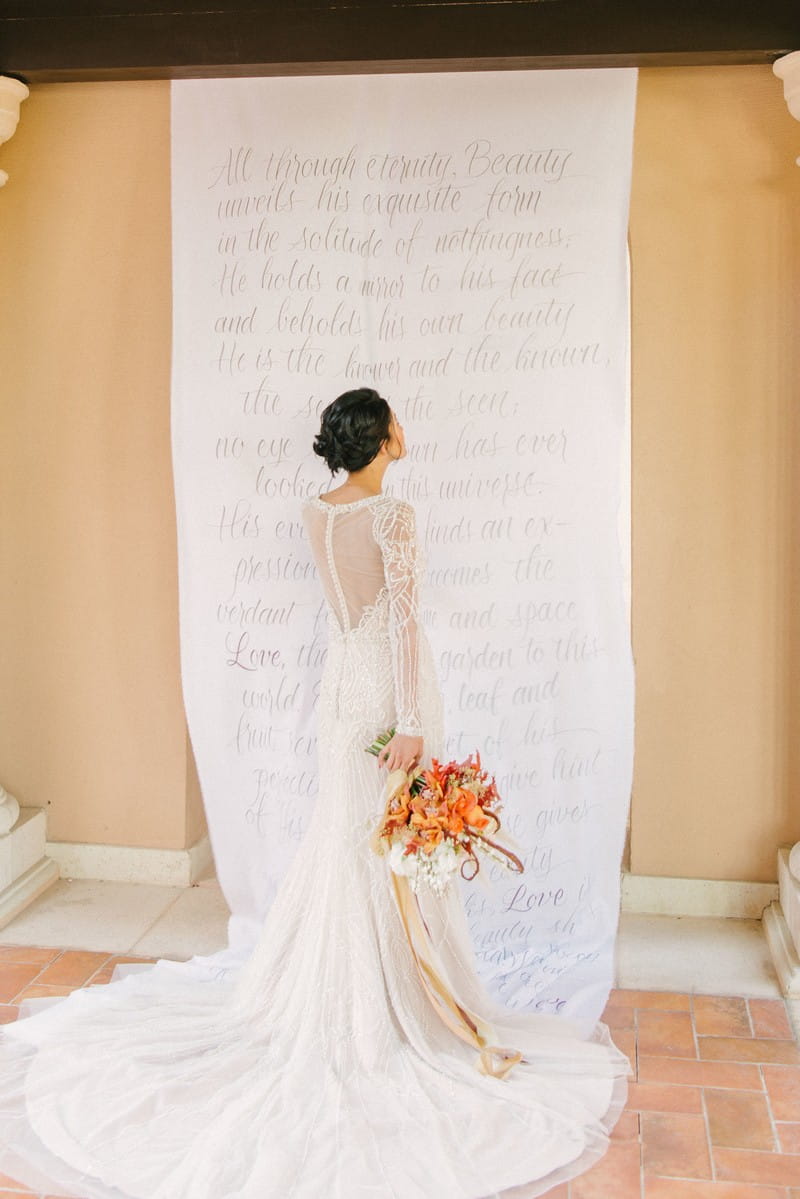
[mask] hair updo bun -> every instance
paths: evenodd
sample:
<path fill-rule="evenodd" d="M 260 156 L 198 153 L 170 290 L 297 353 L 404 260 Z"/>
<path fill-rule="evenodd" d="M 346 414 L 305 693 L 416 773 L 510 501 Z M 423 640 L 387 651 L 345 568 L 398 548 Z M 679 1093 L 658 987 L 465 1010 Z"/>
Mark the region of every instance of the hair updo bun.
<path fill-rule="evenodd" d="M 387 401 L 372 388 L 359 388 L 342 393 L 322 411 L 320 431 L 313 440 L 313 451 L 325 460 L 332 474 L 343 469 L 349 472 L 357 471 L 368 465 L 376 456 L 382 443 L 390 437 L 391 410 Z"/>

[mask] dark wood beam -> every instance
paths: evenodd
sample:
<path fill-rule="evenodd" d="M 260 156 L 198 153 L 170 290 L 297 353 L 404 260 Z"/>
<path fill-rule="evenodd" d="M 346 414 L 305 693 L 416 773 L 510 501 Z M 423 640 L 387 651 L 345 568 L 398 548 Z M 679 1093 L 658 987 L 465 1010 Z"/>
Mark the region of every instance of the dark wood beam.
<path fill-rule="evenodd" d="M 670 4 L 635 0 L 355 0 L 328 4 L 313 0 L 214 0 L 176 0 L 170 5 L 161 0 L 3 0 L 0 4 L 0 73 L 16 75 L 28 82 L 345 72 L 544 67 L 769 63 L 800 46 L 800 2 L 796 0 L 671 0 Z"/>

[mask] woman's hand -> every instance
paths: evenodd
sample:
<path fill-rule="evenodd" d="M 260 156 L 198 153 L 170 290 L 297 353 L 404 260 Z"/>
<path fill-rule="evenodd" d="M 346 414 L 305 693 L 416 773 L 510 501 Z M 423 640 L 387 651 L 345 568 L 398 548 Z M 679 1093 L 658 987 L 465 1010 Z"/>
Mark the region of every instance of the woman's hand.
<path fill-rule="evenodd" d="M 421 760 L 424 742 L 423 737 L 395 733 L 377 755 L 378 764 L 379 768 L 386 765 L 390 773 L 397 769 L 402 769 L 409 773 L 418 765 Z"/>

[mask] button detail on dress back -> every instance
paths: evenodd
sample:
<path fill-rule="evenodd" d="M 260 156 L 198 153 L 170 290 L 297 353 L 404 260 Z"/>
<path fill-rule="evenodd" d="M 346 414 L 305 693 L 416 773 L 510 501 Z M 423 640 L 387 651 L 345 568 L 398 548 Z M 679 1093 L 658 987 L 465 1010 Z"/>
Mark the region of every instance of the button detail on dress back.
<path fill-rule="evenodd" d="M 327 521 L 325 545 L 328 565 L 339 603 L 340 608 L 342 629 L 345 633 L 349 631 L 349 620 L 346 599 L 335 565 L 332 545 L 333 523 L 332 512 Z M 327 505 L 332 508 L 332 505 Z"/>

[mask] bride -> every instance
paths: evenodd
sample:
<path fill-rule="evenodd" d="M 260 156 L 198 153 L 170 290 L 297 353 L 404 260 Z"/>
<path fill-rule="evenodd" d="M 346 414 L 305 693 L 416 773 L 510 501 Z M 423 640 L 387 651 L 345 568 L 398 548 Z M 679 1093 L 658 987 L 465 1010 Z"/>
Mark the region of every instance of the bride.
<path fill-rule="evenodd" d="M 492 1028 L 493 1042 L 523 1055 L 505 1076 L 477 1069 L 475 1049 L 453 1033 L 432 1004 L 419 978 L 391 887 L 388 860 L 369 848 L 389 770 L 428 766 L 443 755 L 442 701 L 430 646 L 418 618 L 418 591 L 424 567 L 412 505 L 381 490 L 386 468 L 406 454 L 403 429 L 387 401 L 364 387 L 341 395 L 324 410 L 314 449 L 346 483 L 304 501 L 303 518 L 327 603 L 328 645 L 319 703 L 319 794 L 308 830 L 291 862 L 250 957 L 236 975 L 199 982 L 175 969 L 155 987 L 144 985 L 148 971 L 115 974 L 110 984 L 24 1003 L 18 1021 L 0 1029 L 0 1171 L 43 1193 L 94 1199 L 528 1199 L 585 1170 L 601 1157 L 626 1098 L 629 1064 L 600 1022 L 589 1031 L 561 1017 L 507 1009 L 493 1001 L 478 978 L 460 893 L 452 884 L 441 899 L 420 891 L 424 916 L 451 994 Z M 364 751 L 379 733 L 397 729 L 377 759 Z"/>

